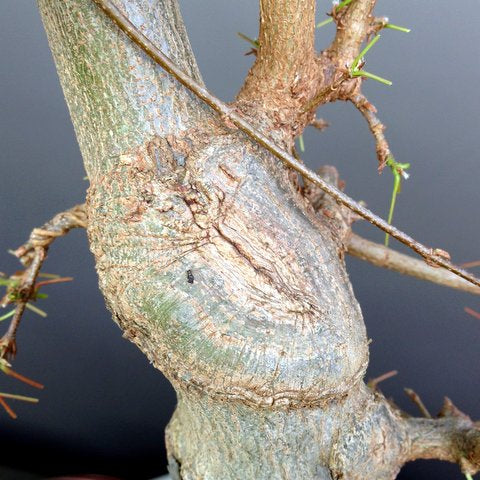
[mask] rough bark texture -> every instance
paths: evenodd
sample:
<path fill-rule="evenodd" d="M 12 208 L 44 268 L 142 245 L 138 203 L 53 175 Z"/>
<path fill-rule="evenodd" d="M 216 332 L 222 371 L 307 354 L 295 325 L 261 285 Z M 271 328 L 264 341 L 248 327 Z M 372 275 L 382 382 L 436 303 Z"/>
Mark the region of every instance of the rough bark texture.
<path fill-rule="evenodd" d="M 110 22 L 91 0 L 38 0 L 90 180 L 86 206 L 90 245 L 95 257 L 100 285 L 109 307 L 124 332 L 172 382 L 178 394 L 178 406 L 167 432 L 170 467 L 174 479 L 279 479 L 318 480 L 349 479 L 394 479 L 404 461 L 423 455 L 417 437 L 426 434 L 422 423 L 408 422 L 381 395 L 366 388 L 362 381 L 368 362 L 368 344 L 361 312 L 352 292 L 343 260 L 343 245 L 337 229 L 289 179 L 289 173 L 271 155 L 237 131 L 228 128 L 186 90 L 159 69 Z M 306 59 L 297 55 L 293 64 L 268 64 L 277 47 L 267 33 L 276 17 L 291 12 L 293 20 L 278 26 L 278 41 L 290 49 L 287 37 L 302 24 L 313 30 L 314 2 L 266 1 L 262 2 L 261 47 L 256 68 L 264 72 L 273 71 L 281 85 L 274 86 L 274 95 L 266 99 L 268 120 L 278 98 L 296 82 L 303 62 L 314 56 L 313 41 L 304 44 Z M 128 17 L 189 74 L 200 79 L 174 0 L 118 0 Z M 292 108 L 289 98 L 280 120 L 288 125 L 277 138 L 289 144 L 306 120 L 283 121 L 285 113 Z M 239 109 L 255 103 L 256 89 L 250 90 L 248 79 Z M 309 102 L 320 91 L 317 83 L 296 107 Z M 313 61 L 325 67 L 325 58 Z"/>
<path fill-rule="evenodd" d="M 292 138 L 300 133 L 311 118 L 305 114 L 301 115 L 301 108 L 306 102 L 311 100 L 319 80 L 320 71 L 316 62 L 314 46 L 315 10 L 316 0 L 260 0 L 260 27 L 258 39 L 259 46 L 256 60 L 246 79 L 237 99 L 237 106 L 254 121 L 262 124 L 263 129 L 268 131 L 273 137 L 280 141 Z"/>
<path fill-rule="evenodd" d="M 203 104 L 165 73 L 135 47 L 99 10 L 91 1 L 56 1 L 38 0 L 40 9 L 76 133 L 89 178 L 98 173 L 107 171 L 118 155 L 146 142 L 156 135 L 165 135 L 184 130 L 208 115 Z M 201 80 L 176 3 L 172 2 L 134 1 L 126 0 L 118 3 L 137 26 L 178 63 L 181 68 L 196 79 Z"/>

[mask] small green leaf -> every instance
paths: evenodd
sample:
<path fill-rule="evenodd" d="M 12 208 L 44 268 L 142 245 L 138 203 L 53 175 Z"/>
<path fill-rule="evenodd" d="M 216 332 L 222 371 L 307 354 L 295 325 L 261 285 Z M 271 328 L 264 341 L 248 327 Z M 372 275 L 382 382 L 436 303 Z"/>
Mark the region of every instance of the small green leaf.
<path fill-rule="evenodd" d="M 362 59 L 366 54 L 380 38 L 380 35 L 376 35 L 365 47 L 356 58 L 355 58 L 350 67 L 350 73 L 351 77 L 364 77 L 372 79 L 384 84 L 391 86 L 392 82 L 391 81 L 379 76 L 358 68 L 358 66 Z"/>

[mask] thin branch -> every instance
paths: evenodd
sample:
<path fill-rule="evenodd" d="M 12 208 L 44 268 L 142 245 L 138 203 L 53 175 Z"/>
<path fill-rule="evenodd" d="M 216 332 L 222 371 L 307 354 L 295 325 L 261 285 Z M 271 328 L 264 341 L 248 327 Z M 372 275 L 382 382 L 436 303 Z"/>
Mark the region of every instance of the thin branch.
<path fill-rule="evenodd" d="M 380 121 L 376 115 L 377 110 L 374 105 L 370 103 L 366 97 L 360 92 L 349 97 L 348 99 L 360 112 L 366 120 L 370 130 L 375 139 L 376 145 L 376 151 L 379 164 L 379 170 L 381 171 L 386 164 L 388 158 L 392 156 L 391 150 L 384 134 L 385 128 L 384 124 Z"/>
<path fill-rule="evenodd" d="M 382 230 L 406 245 L 423 257 L 429 262 L 444 268 L 454 273 L 475 285 L 480 286 L 480 279 L 454 265 L 444 256 L 443 251 L 425 246 L 376 215 L 362 205 L 355 201 L 335 187 L 329 184 L 314 172 L 306 167 L 292 156 L 280 148 L 271 140 L 249 124 L 245 119 L 231 108 L 211 94 L 208 90 L 184 73 L 158 48 L 134 26 L 110 0 L 93 0 L 119 27 L 135 43 L 149 56 L 199 98 L 247 135 L 268 150 L 272 154 L 333 197 L 337 201 Z M 358 0 L 354 5 L 362 2 Z"/>
<path fill-rule="evenodd" d="M 35 228 L 32 232 L 27 242 L 23 245 L 12 252 L 25 265 L 29 265 L 35 255 L 35 248 L 39 247 L 46 250 L 55 239 L 65 235 L 73 228 L 86 228 L 87 222 L 84 204 L 77 205 L 66 211 L 56 215 L 49 221 L 39 228 Z"/>
<path fill-rule="evenodd" d="M 347 246 L 347 252 L 351 255 L 366 261 L 378 267 L 385 268 L 423 280 L 431 282 L 447 287 L 456 289 L 477 295 L 480 295 L 480 288 L 460 278 L 456 275 L 445 270 L 432 267 L 423 261 L 391 249 L 382 245 L 363 238 L 355 234 L 351 234 Z"/>
<path fill-rule="evenodd" d="M 18 299 L 16 303 L 15 313 L 7 331 L 0 340 L 0 358 L 15 356 L 16 352 L 16 333 L 19 326 L 28 301 L 30 300 L 35 290 L 34 286 L 41 267 L 46 257 L 46 250 L 41 247 L 35 247 L 33 251 L 32 260 L 22 276 L 19 286 L 15 288 Z"/>
<path fill-rule="evenodd" d="M 41 227 L 33 230 L 27 242 L 12 253 L 19 258 L 22 263 L 27 266 L 21 277 L 15 282 L 11 292 L 7 291 L 4 304 L 16 303 L 15 312 L 7 331 L 0 340 L 0 358 L 16 355 L 16 335 L 21 319 L 29 301 L 35 298 L 39 286 L 36 281 L 47 254 L 48 248 L 55 239 L 66 234 L 73 228 L 85 228 L 87 223 L 84 205 L 78 205 L 69 210 L 58 214 Z M 68 278 L 46 280 L 40 284 L 55 283 L 62 281 L 68 281 Z"/>

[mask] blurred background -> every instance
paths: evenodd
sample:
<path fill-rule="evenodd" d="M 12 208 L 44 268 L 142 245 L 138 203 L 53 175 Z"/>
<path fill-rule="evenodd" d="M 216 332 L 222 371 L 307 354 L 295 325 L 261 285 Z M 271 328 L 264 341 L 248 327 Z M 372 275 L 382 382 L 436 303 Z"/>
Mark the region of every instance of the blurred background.
<path fill-rule="evenodd" d="M 14 422 L 0 409 L 0 464 L 9 468 L 0 477 L 7 479 L 45 478 L 54 475 L 90 472 L 114 475 L 123 479 L 144 480 L 166 472 L 163 432 L 175 405 L 175 394 L 165 379 L 121 333 L 107 312 L 98 288 L 92 257 L 83 231 L 75 231 L 52 246 L 44 271 L 74 277 L 74 282 L 44 288 L 51 297 L 41 302 L 48 315 L 45 320 L 28 311 L 18 335 L 19 353 L 14 365 L 15 369 L 47 385 L 41 393 L 0 375 L 0 390 L 39 396 L 39 405 L 12 403 L 19 416 Z M 412 28 L 410 35 L 388 30 L 367 56 L 367 70 L 393 80 L 392 88 L 369 80 L 364 89 L 388 129 L 386 133 L 398 162 L 411 162 L 411 178 L 404 183 L 393 222 L 421 242 L 448 250 L 457 263 L 480 259 L 479 179 L 480 117 L 479 13 L 477 0 L 452 1 L 380 0 L 375 13 L 388 16 L 391 22 Z M 36 6 L 31 0 L 1 0 L 0 9 L 0 270 L 10 274 L 20 266 L 6 251 L 24 242 L 33 227 L 38 226 L 58 212 L 84 200 L 87 184 L 79 151 Z M 445 395 L 473 417 L 480 419 L 480 321 L 464 313 L 465 306 L 480 310 L 480 298 L 389 273 L 349 257 L 348 266 L 353 286 L 361 305 L 371 343 L 370 378 L 396 368 L 400 374 L 381 385 L 383 392 L 411 414 L 418 413 L 402 391 L 405 386 L 416 390 L 432 413 L 438 413 Z M 254 58 L 243 54 L 251 47 L 236 35 L 238 31 L 255 38 L 258 24 L 258 0 L 180 0 L 191 42 L 208 88 L 224 100 L 232 100 Z M 322 133 L 309 128 L 305 133 L 305 160 L 313 169 L 323 164 L 337 165 L 349 196 L 366 202 L 372 210 L 386 217 L 393 181 L 389 170 L 378 176 L 373 140 L 360 114 L 350 104 L 333 104 L 318 113 L 332 125 Z M 398 479 L 464 479 L 456 465 L 422 461 L 406 465 Z M 334 32 L 332 24 L 317 30 L 318 50 L 327 46 Z M 354 229 L 367 237 L 382 243 L 382 233 L 361 222 Z M 318 1 L 318 21 L 331 6 L 329 1 Z M 26 470 L 37 476 L 23 476 L 13 470 Z M 403 250 L 394 240 L 390 246 Z"/>

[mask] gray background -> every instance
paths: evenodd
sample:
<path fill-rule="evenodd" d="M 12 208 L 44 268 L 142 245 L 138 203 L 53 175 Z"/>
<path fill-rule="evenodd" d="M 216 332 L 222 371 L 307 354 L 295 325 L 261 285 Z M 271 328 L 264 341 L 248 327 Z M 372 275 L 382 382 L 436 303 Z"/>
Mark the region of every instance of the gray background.
<path fill-rule="evenodd" d="M 104 307 L 84 233 L 78 230 L 54 245 L 44 270 L 76 277 L 73 283 L 49 288 L 50 298 L 42 303 L 49 315 L 46 320 L 28 313 L 20 331 L 16 369 L 46 384 L 37 406 L 15 404 L 20 419 L 12 422 L 1 410 L 0 463 L 48 475 L 64 472 L 97 471 L 139 480 L 164 472 L 163 430 L 174 406 L 174 394 L 162 376 L 152 368 L 138 350 L 123 338 Z M 478 1 L 382 0 L 376 13 L 389 16 L 392 22 L 413 28 L 409 35 L 387 30 L 368 56 L 367 70 L 394 80 L 393 88 L 369 81 L 364 89 L 378 108 L 397 160 L 412 163 L 412 178 L 405 183 L 395 215 L 395 224 L 425 243 L 448 250 L 458 263 L 479 258 L 480 227 L 478 213 L 480 166 L 478 161 L 480 106 L 478 84 L 480 79 L 479 52 L 480 39 Z M 55 213 L 83 200 L 87 186 L 78 149 L 36 7 L 31 0 L 0 0 L 0 253 L 0 271 L 13 272 L 19 265 L 5 251 L 22 243 L 31 229 L 49 218 Z M 444 394 L 452 398 L 461 409 L 480 419 L 480 322 L 462 312 L 465 305 L 480 310 L 480 299 L 400 276 L 350 259 L 349 269 L 372 342 L 369 377 L 397 368 L 400 374 L 383 385 L 383 391 L 409 412 L 416 413 L 402 392 L 404 385 L 416 389 L 433 413 L 439 410 Z M 250 47 L 236 36 L 237 31 L 256 36 L 258 9 L 256 0 L 182 0 L 181 4 L 195 53 L 208 87 L 225 101 L 233 98 L 254 58 L 242 55 Z M 390 172 L 377 176 L 373 142 L 359 113 L 348 104 L 334 104 L 319 113 L 332 124 L 326 132 L 306 131 L 306 160 L 312 168 L 327 163 L 336 165 L 347 183 L 347 193 L 365 201 L 376 212 L 386 216 L 392 184 Z M 417 461 L 403 469 L 400 479 L 463 479 L 456 465 Z M 1 377 L 0 390 L 29 394 L 38 392 Z M 318 49 L 327 45 L 333 34 L 331 24 L 318 31 Z M 354 230 L 382 242 L 382 233 L 359 223 Z M 318 1 L 318 18 L 329 8 L 329 1 Z"/>

